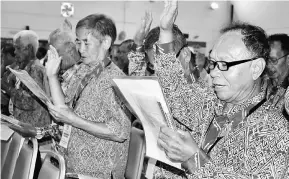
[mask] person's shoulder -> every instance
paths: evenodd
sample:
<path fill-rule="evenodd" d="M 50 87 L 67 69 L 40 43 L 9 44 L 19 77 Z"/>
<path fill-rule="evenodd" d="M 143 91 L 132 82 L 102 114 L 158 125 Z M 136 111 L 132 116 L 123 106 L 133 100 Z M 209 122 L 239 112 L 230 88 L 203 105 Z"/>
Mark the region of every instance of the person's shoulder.
<path fill-rule="evenodd" d="M 126 76 L 126 74 L 116 65 L 112 62 L 111 63 L 106 69 L 107 70 L 105 70 L 109 77 L 112 78 L 118 76 Z"/>
<path fill-rule="evenodd" d="M 254 116 L 255 120 L 261 123 L 259 123 L 259 124 L 267 126 L 271 126 L 272 129 L 276 130 L 284 129 L 284 131 L 286 130 L 288 134 L 289 124 L 289 122 L 283 114 L 281 110 L 279 110 L 273 105 L 272 105 L 270 101 L 267 101 L 261 106 L 259 110 L 257 110 Z"/>

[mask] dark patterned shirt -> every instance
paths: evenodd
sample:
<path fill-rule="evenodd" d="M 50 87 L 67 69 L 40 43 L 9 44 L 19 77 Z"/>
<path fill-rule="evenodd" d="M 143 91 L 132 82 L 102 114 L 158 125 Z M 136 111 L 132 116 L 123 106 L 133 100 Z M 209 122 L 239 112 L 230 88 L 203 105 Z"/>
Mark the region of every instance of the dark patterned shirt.
<path fill-rule="evenodd" d="M 11 98 L 13 105 L 13 116 L 20 121 L 31 124 L 36 127 L 41 127 L 51 124 L 51 119 L 49 113 L 45 105 L 22 83 L 15 83 L 16 87 L 12 89 L 11 94 Z M 49 88 L 48 79 L 45 72 L 45 68 L 40 64 L 39 60 L 34 60 L 27 65 L 24 70 L 28 72 L 28 73 L 36 82 L 43 91 L 50 97 L 50 92 Z"/>
<path fill-rule="evenodd" d="M 121 143 L 98 138 L 80 129 L 72 127 L 71 134 L 67 149 L 64 156 L 67 162 L 67 171 L 69 172 L 92 176 L 98 178 L 110 178 L 112 174 L 114 179 L 124 178 L 124 174 L 128 153 L 130 130 L 130 121 L 125 111 L 120 104 L 120 100 L 115 94 L 112 87 L 112 77 L 125 75 L 117 66 L 112 63 L 102 71 L 99 77 L 93 77 L 89 82 L 82 92 L 77 102 L 74 112 L 84 119 L 91 121 L 105 123 L 111 132 L 117 136 L 128 139 L 125 142 Z M 66 91 L 66 102 L 70 99 L 82 78 L 87 74 L 93 71 L 94 67 L 81 66 L 72 78 L 69 86 Z"/>

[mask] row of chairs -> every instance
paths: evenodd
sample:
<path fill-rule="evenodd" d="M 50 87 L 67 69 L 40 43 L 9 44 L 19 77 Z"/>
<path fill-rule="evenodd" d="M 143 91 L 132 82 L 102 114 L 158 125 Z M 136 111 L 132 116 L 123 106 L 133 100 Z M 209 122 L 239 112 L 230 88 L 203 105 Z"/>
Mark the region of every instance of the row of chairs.
<path fill-rule="evenodd" d="M 65 164 L 64 160 L 62 156 L 52 151 L 45 150 L 39 151 L 46 154 L 45 159 L 41 161 L 40 156 L 38 152 L 38 141 L 34 138 L 23 138 L 17 133 L 15 131 L 8 141 L 1 141 L 1 178 L 6 179 L 65 179 Z M 56 167 L 51 161 L 52 159 L 56 160 L 60 166 Z M 43 163 L 36 163 L 37 159 L 38 159 Z M 39 167 L 41 170 L 34 170 Z"/>
<path fill-rule="evenodd" d="M 7 141 L 1 141 L 1 178 L 6 179 L 65 179 L 65 163 L 64 158 L 60 155 L 52 151 L 48 150 L 41 150 L 40 153 L 47 154 L 43 160 L 40 165 L 37 161 L 40 157 L 38 147 L 38 141 L 34 138 L 25 138 L 22 146 L 21 143 L 23 138 L 17 133 L 15 131 L 11 138 Z M 143 166 L 145 155 L 145 141 L 144 132 L 140 121 L 137 120 L 133 122 L 131 130 L 131 138 L 129 148 L 129 153 L 125 175 L 125 179 L 138 179 L 143 178 L 142 175 Z M 55 160 L 58 164 L 58 166 L 55 165 Z M 40 171 L 37 169 L 40 168 Z"/>

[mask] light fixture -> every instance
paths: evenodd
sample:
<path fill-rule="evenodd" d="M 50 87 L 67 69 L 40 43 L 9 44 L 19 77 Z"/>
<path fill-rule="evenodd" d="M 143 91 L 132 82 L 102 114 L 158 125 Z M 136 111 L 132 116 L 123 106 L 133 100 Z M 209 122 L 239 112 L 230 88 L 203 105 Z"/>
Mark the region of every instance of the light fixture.
<path fill-rule="evenodd" d="M 219 7 L 218 3 L 214 2 L 213 1 L 210 5 L 210 8 L 213 10 L 215 10 L 219 8 Z"/>
<path fill-rule="evenodd" d="M 74 5 L 71 3 L 64 2 L 66 3 L 61 3 L 61 14 L 62 16 L 68 18 L 66 17 L 70 17 L 74 15 Z"/>

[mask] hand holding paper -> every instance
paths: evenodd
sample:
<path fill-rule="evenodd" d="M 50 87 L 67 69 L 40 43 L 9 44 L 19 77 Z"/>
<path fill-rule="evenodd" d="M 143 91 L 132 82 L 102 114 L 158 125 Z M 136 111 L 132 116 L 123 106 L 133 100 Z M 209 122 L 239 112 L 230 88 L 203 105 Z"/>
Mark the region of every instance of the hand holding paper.
<path fill-rule="evenodd" d="M 65 105 L 63 106 L 56 106 L 50 103 L 50 104 L 47 105 L 48 108 L 50 113 L 54 118 L 56 121 L 65 123 L 66 124 L 70 124 L 71 126 L 71 120 L 75 114 L 69 107 Z"/>
<path fill-rule="evenodd" d="M 198 146 L 192 137 L 189 132 L 179 131 L 175 131 L 167 127 L 162 127 L 159 135 L 158 144 L 164 149 L 166 154 L 170 160 L 181 163 L 186 161 L 195 153 L 199 150 Z"/>

